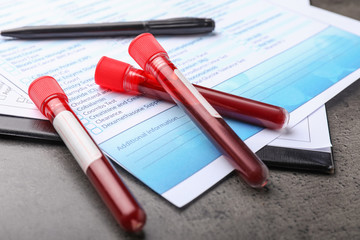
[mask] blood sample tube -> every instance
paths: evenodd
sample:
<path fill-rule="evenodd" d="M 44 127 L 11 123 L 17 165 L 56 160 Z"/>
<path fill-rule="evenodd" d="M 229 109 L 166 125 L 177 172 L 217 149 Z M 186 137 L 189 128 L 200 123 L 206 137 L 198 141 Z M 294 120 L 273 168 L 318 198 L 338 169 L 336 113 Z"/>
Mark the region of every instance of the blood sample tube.
<path fill-rule="evenodd" d="M 196 89 L 181 73 L 170 60 L 166 52 L 157 41 L 152 34 L 146 33 L 138 36 L 130 43 L 129 49 L 129 53 L 134 60 L 148 73 L 154 76 L 156 79 L 179 106 L 184 110 L 203 132 L 214 144 L 232 164 L 246 183 L 255 188 L 260 188 L 265 186 L 268 181 L 268 169 L 262 162 L 247 146 L 228 125 L 219 114 Z"/>
<path fill-rule="evenodd" d="M 289 114 L 284 108 L 245 98 L 223 92 L 200 86 L 194 85 L 195 87 L 214 108 L 223 116 L 228 117 L 256 125 L 272 129 L 281 129 L 287 126 L 289 118 Z M 95 82 L 101 86 L 116 91 L 135 94 L 141 93 L 145 96 L 173 102 L 170 96 L 153 76 L 124 62 L 103 56 L 98 63 L 95 72 Z"/>
<path fill-rule="evenodd" d="M 100 150 L 69 106 L 67 97 L 55 79 L 49 76 L 43 76 L 33 81 L 29 87 L 28 92 L 31 99 L 39 109 L 50 121 L 85 173 L 88 177 L 107 206 L 110 210 L 117 221 L 124 229 L 130 232 L 136 232 L 141 230 L 145 223 L 146 219 L 145 213 L 138 204 L 122 181 L 111 163 Z"/>

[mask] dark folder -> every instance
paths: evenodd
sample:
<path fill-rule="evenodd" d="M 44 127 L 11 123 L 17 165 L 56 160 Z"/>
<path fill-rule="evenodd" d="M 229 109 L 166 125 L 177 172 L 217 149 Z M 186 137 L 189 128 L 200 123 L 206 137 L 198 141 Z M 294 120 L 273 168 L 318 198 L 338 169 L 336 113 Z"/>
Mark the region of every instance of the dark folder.
<path fill-rule="evenodd" d="M 48 140 L 55 141 L 62 141 L 58 135 L 50 122 L 46 120 L 42 120 L 27 118 L 18 117 L 5 115 L 0 114 L 0 134 L 5 135 L 19 137 Z"/>
<path fill-rule="evenodd" d="M 331 152 L 326 152 L 312 151 L 289 148 L 265 146 L 256 153 L 268 167 L 286 169 L 312 171 L 326 173 L 334 173 L 334 166 L 333 157 Z M 46 140 L 57 141 L 62 141 L 58 135 L 49 121 L 4 115 L 0 115 L 0 134 L 11 136 Z"/>
<path fill-rule="evenodd" d="M 334 168 L 333 155 L 331 151 L 329 152 L 307 150 L 288 148 L 282 147 L 265 146 L 256 153 L 268 167 L 273 168 L 294 169 L 299 170 L 319 172 L 327 173 L 331 174 L 334 173 Z"/>

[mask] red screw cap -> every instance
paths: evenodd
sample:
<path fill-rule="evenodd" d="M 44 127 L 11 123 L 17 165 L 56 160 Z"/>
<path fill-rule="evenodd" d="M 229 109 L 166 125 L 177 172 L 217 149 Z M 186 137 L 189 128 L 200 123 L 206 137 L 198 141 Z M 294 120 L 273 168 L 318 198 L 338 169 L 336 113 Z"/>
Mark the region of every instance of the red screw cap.
<path fill-rule="evenodd" d="M 131 57 L 137 62 L 140 67 L 144 69 L 145 66 L 148 60 L 153 56 L 158 53 L 166 53 L 166 52 L 160 44 L 151 33 L 143 33 L 135 38 L 130 44 L 128 50 Z"/>
<path fill-rule="evenodd" d="M 101 86 L 102 87 L 117 91 L 123 92 L 124 90 L 122 82 L 124 78 L 128 68 L 130 67 L 130 64 L 125 63 L 105 56 L 103 56 L 99 61 L 96 67 L 95 72 L 95 83 Z"/>
<path fill-rule="evenodd" d="M 45 101 L 49 99 L 53 96 L 58 96 L 60 95 L 67 100 L 67 96 L 65 94 L 63 90 L 58 83 L 53 77 L 47 76 L 43 76 L 34 80 L 30 85 L 28 89 L 28 94 L 31 99 L 35 104 L 40 111 L 42 111 L 42 106 Z"/>

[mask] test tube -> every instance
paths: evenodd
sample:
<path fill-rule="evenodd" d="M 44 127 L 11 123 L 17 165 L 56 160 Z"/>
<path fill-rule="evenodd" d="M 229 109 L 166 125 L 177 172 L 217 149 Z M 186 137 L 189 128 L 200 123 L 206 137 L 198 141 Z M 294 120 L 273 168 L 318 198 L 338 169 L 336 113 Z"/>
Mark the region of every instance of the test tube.
<path fill-rule="evenodd" d="M 130 43 L 129 50 L 130 56 L 148 73 L 154 76 L 155 78 L 172 98 L 188 115 L 230 162 L 237 171 L 244 181 L 252 187 L 257 188 L 264 187 L 268 181 L 268 169 L 263 163 L 248 147 L 228 125 L 220 115 L 181 73 L 170 60 L 166 52 L 157 41 L 152 34 L 146 33 L 138 36 Z"/>
<path fill-rule="evenodd" d="M 245 98 L 231 94 L 200 86 L 194 85 L 195 87 L 204 97 L 222 116 L 231 118 L 270 129 L 281 129 L 287 126 L 289 118 L 289 114 L 284 108 Z M 96 67 L 95 74 L 95 82 L 101 86 L 115 91 L 134 94 L 144 94 L 144 96 L 174 102 L 170 96 L 154 77 L 140 69 L 134 67 L 127 63 L 103 56 L 99 61 Z"/>
<path fill-rule="evenodd" d="M 86 130 L 68 104 L 68 99 L 60 86 L 55 79 L 49 76 L 43 76 L 33 81 L 28 90 L 29 96 L 42 113 L 42 114 L 48 118 L 87 176 L 117 221 L 126 231 L 133 232 L 137 232 L 141 230 L 145 223 L 146 219 L 145 213 L 138 204 L 122 181 L 111 163 L 101 151 Z"/>

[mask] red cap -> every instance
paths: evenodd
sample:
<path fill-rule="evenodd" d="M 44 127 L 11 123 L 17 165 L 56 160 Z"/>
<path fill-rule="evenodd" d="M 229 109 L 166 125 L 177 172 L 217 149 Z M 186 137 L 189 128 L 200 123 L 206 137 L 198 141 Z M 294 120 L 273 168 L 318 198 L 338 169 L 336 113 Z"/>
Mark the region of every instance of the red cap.
<path fill-rule="evenodd" d="M 166 53 L 166 52 L 152 34 L 148 33 L 144 33 L 138 36 L 131 42 L 128 50 L 131 57 L 138 63 L 140 67 L 144 69 L 147 62 L 151 57 L 158 53 Z"/>
<path fill-rule="evenodd" d="M 31 99 L 35 104 L 40 111 L 42 111 L 42 104 L 52 96 L 61 95 L 67 100 L 67 96 L 65 94 L 63 90 L 58 83 L 53 77 L 47 76 L 43 76 L 34 80 L 30 85 L 28 89 L 28 93 Z"/>
<path fill-rule="evenodd" d="M 110 58 L 103 56 L 99 61 L 96 67 L 95 72 L 95 83 L 101 86 L 102 87 L 108 88 L 112 90 L 123 92 L 124 90 L 122 82 L 126 72 L 130 65 L 126 63 Z"/>

